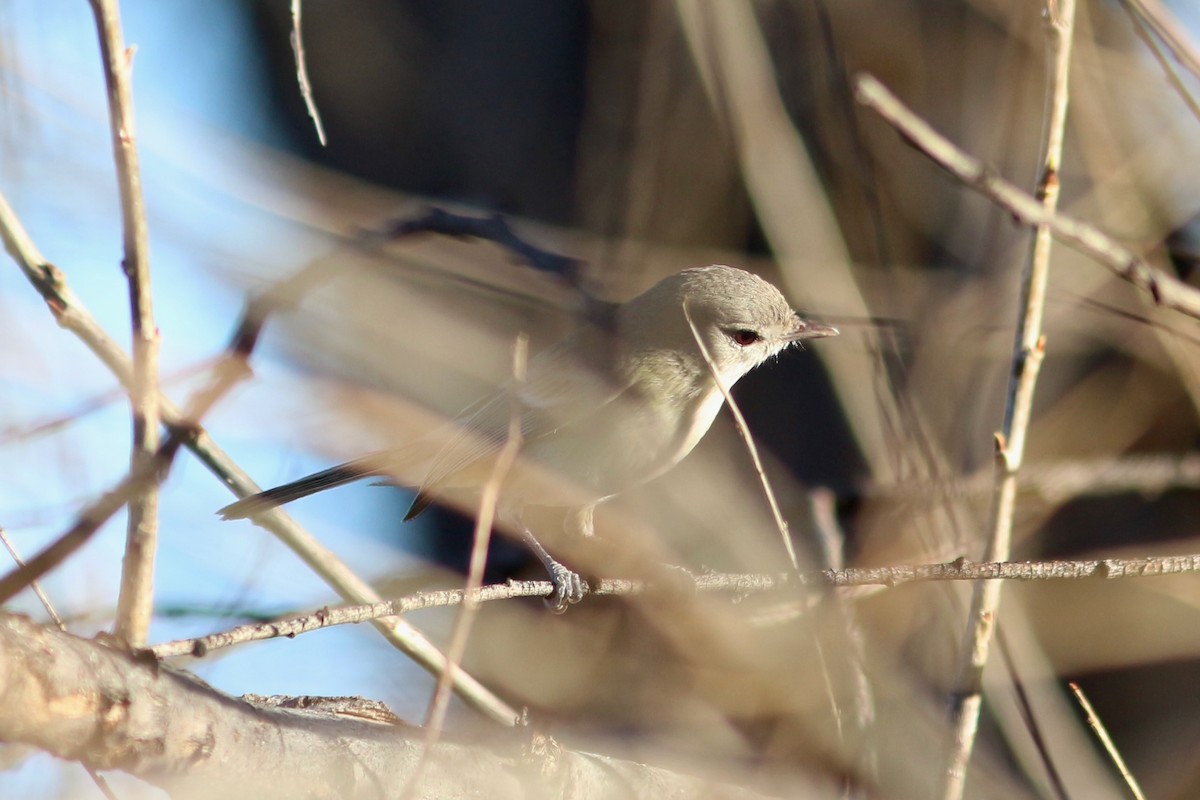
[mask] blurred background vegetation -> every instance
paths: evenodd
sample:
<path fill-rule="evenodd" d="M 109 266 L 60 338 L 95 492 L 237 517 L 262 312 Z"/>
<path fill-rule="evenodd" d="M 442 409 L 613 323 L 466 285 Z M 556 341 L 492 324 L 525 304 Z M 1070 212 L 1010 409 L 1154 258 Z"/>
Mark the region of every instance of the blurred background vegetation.
<path fill-rule="evenodd" d="M 509 215 L 527 240 L 584 260 L 589 283 L 603 296 L 622 300 L 678 268 L 721 261 L 775 280 L 801 311 L 840 326 L 843 336 L 785 356 L 745 378 L 735 391 L 809 567 L 826 566 L 830 540 L 816 535 L 809 490 L 832 489 L 844 538 L 831 546 L 846 564 L 899 564 L 979 557 L 1029 231 L 949 178 L 853 101 L 850 77 L 867 70 L 952 140 L 1031 192 L 1038 172 L 1046 82 L 1044 6 L 1008 0 L 531 2 L 306 1 L 303 42 L 329 146 L 318 144 L 296 85 L 286 1 L 122 2 L 134 73 L 166 391 L 179 398 L 231 329 L 244 291 L 328 258 L 343 275 L 272 324 L 254 378 L 208 420 L 210 431 L 266 486 L 412 434 L 430 413 L 449 415 L 506 374 L 513 335 L 527 329 L 543 344 L 563 329 L 562 293 L 487 244 L 430 238 L 364 254 L 352 235 L 431 203 Z M 476 628 L 465 666 L 566 744 L 723 776 L 783 795 L 840 796 L 845 781 L 879 797 L 928 797 L 939 781 L 947 693 L 953 684 L 969 588 L 925 585 L 824 600 L 798 619 L 768 599 L 699 598 L 691 605 L 593 600 L 553 619 L 535 602 L 486 608 Z M 1042 370 L 1017 521 L 1015 558 L 1196 553 L 1200 507 L 1194 479 L 1144 479 L 1138 465 L 1169 464 L 1195 451 L 1200 397 L 1200 342 L 1195 321 L 1163 310 L 1084 256 L 1054 247 Z M 988 700 L 968 797 L 1054 797 L 1044 761 L 1052 761 L 1072 797 L 1123 797 L 1125 791 L 1064 688 L 1079 680 L 1150 797 L 1189 798 L 1200 792 L 1200 581 L 1183 578 L 1007 586 L 1001 621 L 1007 655 L 988 666 Z M 1200 16 L 1193 4 L 1089 0 L 1078 7 L 1060 211 L 1096 224 L 1160 268 L 1191 281 L 1200 246 L 1200 121 L 1194 112 L 1200 80 L 1153 38 L 1133 7 L 1171 24 L 1194 56 Z M 86 2 L 0 3 L 0 190 L 110 332 L 127 330 L 103 91 Z M 0 282 L 1 525 L 29 552 L 125 471 L 128 415 L 112 380 L 61 334 L 13 269 Z M 228 496 L 186 458 L 165 485 L 156 641 L 213 630 L 245 616 L 321 606 L 332 596 L 258 529 L 212 518 Z M 607 541 L 635 540 L 672 563 L 726 571 L 779 571 L 784 554 L 731 421 L 723 417 L 693 457 L 669 476 L 615 503 L 597 522 Z M 433 683 L 363 628 L 258 645 L 189 666 L 225 692 L 371 695 L 417 722 Z M 406 494 L 363 486 L 297 504 L 294 515 L 390 595 L 461 582 L 471 523 L 445 510 L 417 529 L 400 529 Z M 81 633 L 105 627 L 113 610 L 123 525 L 117 522 L 47 586 Z M 89 796 L 85 777 L 34 756 L 0 779 L 29 796 Z M 497 546 L 490 576 L 525 575 L 524 553 Z M 413 622 L 442 638 L 452 617 L 424 611 Z M 1026 693 L 1044 745 L 1040 754 L 1013 687 Z M 637 568 L 609 555 L 591 565 L 602 574 Z M 451 727 L 485 724 L 459 708 Z"/>

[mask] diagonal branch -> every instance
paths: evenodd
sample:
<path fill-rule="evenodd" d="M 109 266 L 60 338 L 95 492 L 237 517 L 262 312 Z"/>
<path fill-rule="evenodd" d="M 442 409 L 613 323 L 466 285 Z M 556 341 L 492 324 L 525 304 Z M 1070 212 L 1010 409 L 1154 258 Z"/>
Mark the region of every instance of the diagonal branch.
<path fill-rule="evenodd" d="M 856 95 L 859 102 L 877 112 L 911 144 L 962 183 L 1006 209 L 1018 220 L 1028 225 L 1045 225 L 1056 238 L 1091 257 L 1123 279 L 1149 294 L 1155 304 L 1200 320 L 1200 290 L 1158 269 L 1093 225 L 1046 210 L 1039 200 L 997 175 L 981 161 L 965 153 L 905 106 L 875 78 L 861 73 L 855 81 Z"/>
<path fill-rule="evenodd" d="M 132 381 L 132 365 L 129 358 L 72 292 L 62 272 L 44 259 L 4 197 L 0 193 L 0 239 L 24 275 L 41 295 L 58 324 L 70 331 L 98 357 L 128 391 Z M 255 522 L 276 536 L 348 603 L 378 603 L 382 598 L 331 551 L 284 513 L 278 511 L 260 516 Z M 192 426 L 182 412 L 160 392 L 161 415 L 169 433 L 180 437 L 184 445 L 233 493 L 241 498 L 261 491 L 247 473 L 225 453 L 203 428 Z M 435 676 L 445 668 L 446 658 L 421 632 L 399 616 L 374 620 L 375 628 L 391 643 Z M 467 704 L 499 723 L 511 726 L 518 715 L 515 710 L 472 677 L 459 670 L 454 688 Z M 243 324 L 234 340 L 249 344 L 248 329 L 260 324 L 254 317 L 249 326 Z"/>

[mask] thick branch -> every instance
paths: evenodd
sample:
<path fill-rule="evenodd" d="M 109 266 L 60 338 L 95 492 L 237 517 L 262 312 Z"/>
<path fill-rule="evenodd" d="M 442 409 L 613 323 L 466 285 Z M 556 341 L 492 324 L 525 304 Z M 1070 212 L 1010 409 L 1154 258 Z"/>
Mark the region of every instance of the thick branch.
<path fill-rule="evenodd" d="M 191 677 L 160 666 L 154 661 L 37 625 L 22 616 L 1 615 L 0 620 L 0 741 L 28 744 L 99 769 L 118 769 L 165 788 L 176 800 L 229 796 L 263 798 L 399 798 L 422 752 L 420 730 L 324 712 L 281 708 L 279 703 L 253 704 L 227 696 Z M 560 749 L 552 740 L 525 732 L 502 732 L 487 746 L 441 743 L 429 755 L 422 783 L 413 796 L 422 798 L 463 797 L 518 798 L 533 796 L 587 798 L 689 796 L 748 798 L 761 796 L 740 789 L 629 762 Z"/>

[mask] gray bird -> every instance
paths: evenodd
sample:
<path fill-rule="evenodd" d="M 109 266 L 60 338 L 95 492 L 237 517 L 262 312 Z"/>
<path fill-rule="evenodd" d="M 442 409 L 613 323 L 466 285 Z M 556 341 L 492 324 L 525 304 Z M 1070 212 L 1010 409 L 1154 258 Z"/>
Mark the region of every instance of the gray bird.
<path fill-rule="evenodd" d="M 232 503 L 217 512 L 225 519 L 246 518 L 307 495 L 369 476 L 390 477 L 415 460 L 428 460 L 429 465 L 405 520 L 418 516 L 437 496 L 460 489 L 478 490 L 490 476 L 494 461 L 504 444 L 515 408 L 523 437 L 522 458 L 503 483 L 498 512 L 501 521 L 516 531 L 545 565 L 556 588 L 552 606 L 558 611 L 581 599 L 587 588 L 581 578 L 550 555 L 522 519 L 522 510 L 529 505 L 573 509 L 570 518 L 584 535 L 590 535 L 594 505 L 663 474 L 687 455 L 707 431 L 723 404 L 723 396 L 695 340 L 698 335 L 726 389 L 756 366 L 800 340 L 838 335 L 834 327 L 800 319 L 775 286 L 751 273 L 727 266 L 714 265 L 685 270 L 665 278 L 641 295 L 613 307 L 601 324 L 586 325 L 530 360 L 526 381 L 511 384 L 463 411 L 433 450 L 430 440 L 368 455 Z"/>

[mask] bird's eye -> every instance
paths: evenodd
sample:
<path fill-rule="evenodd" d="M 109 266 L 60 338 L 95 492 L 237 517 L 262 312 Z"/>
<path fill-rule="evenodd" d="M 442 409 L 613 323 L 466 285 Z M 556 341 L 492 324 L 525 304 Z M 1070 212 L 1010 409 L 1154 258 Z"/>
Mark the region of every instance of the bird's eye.
<path fill-rule="evenodd" d="M 745 347 L 760 341 L 761 337 L 756 331 L 748 329 L 737 329 L 730 332 L 730 336 L 737 345 Z"/>

